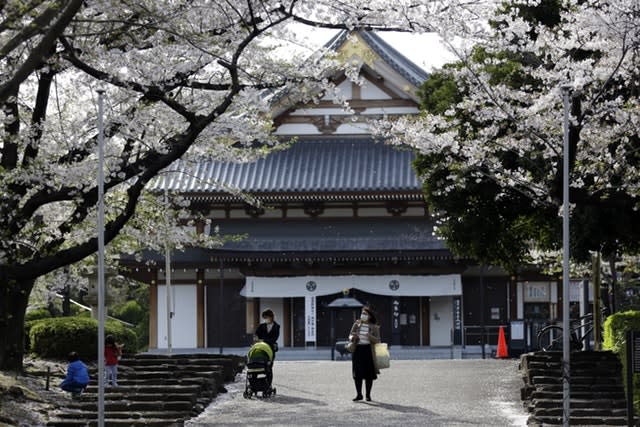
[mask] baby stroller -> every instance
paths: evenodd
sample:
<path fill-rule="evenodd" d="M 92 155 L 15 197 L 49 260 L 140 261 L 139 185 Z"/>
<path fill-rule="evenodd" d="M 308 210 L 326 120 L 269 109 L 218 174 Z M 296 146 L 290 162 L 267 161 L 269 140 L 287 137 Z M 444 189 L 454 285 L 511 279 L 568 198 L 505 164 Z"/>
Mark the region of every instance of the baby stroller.
<path fill-rule="evenodd" d="M 256 342 L 250 349 L 247 355 L 247 364 L 246 387 L 243 396 L 248 399 L 253 395 L 257 396 L 260 391 L 263 397 L 269 397 L 276 394 L 276 389 L 272 387 L 272 375 L 273 353 L 271 348 L 266 342 Z"/>

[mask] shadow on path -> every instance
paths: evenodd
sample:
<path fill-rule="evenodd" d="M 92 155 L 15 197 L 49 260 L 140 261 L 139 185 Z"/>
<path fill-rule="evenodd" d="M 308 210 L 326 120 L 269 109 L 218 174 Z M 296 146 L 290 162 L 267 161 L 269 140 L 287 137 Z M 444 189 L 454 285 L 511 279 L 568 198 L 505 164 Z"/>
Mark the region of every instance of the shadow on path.
<path fill-rule="evenodd" d="M 437 413 L 428 410 L 420 407 L 403 405 L 373 401 L 362 401 L 357 403 L 370 406 L 378 407 L 385 410 L 393 411 L 401 413 L 409 414 L 410 413 L 428 415 L 437 415 Z"/>
<path fill-rule="evenodd" d="M 321 400 L 305 398 L 277 393 L 276 395 L 267 399 L 261 399 L 261 400 L 275 404 L 290 405 L 303 404 L 307 404 L 317 406 L 328 406 L 327 402 L 322 402 Z"/>
<path fill-rule="evenodd" d="M 477 423 L 471 422 L 467 420 L 445 417 L 438 413 L 420 407 L 372 401 L 371 402 L 363 401 L 358 404 L 380 408 L 384 410 L 397 412 L 404 414 L 417 414 L 425 417 L 425 420 L 430 420 L 430 422 L 437 422 L 437 425 L 480 425 Z"/>

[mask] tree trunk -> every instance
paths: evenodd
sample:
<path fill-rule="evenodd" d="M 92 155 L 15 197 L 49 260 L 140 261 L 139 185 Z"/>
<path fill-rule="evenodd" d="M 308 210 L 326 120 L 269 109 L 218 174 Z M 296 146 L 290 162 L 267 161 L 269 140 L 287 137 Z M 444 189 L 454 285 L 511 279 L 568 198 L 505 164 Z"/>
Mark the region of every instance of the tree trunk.
<path fill-rule="evenodd" d="M 0 283 L 0 290 L 4 291 L 0 299 L 0 370 L 5 370 L 21 372 L 23 365 L 23 358 L 25 345 L 24 322 L 27 305 L 34 282 L 34 280 L 24 282 L 4 283 Z"/>

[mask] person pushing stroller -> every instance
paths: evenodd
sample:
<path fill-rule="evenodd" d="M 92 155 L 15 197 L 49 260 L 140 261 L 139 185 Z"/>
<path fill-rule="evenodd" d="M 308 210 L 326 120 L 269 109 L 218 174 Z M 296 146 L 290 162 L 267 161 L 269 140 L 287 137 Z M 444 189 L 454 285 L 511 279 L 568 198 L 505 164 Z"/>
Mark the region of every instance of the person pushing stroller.
<path fill-rule="evenodd" d="M 264 397 L 275 394 L 275 388 L 272 388 L 273 372 L 273 363 L 278 347 L 277 341 L 279 337 L 280 330 L 280 326 L 275 320 L 275 316 L 272 310 L 268 308 L 262 311 L 263 322 L 257 328 L 255 332 L 254 339 L 255 343 L 250 349 L 247 356 L 247 382 L 244 395 L 247 399 L 252 395 L 261 392 Z"/>
<path fill-rule="evenodd" d="M 275 354 L 278 350 L 278 346 L 277 342 L 279 338 L 280 329 L 280 325 L 276 322 L 274 313 L 271 309 L 267 308 L 262 313 L 263 322 L 257 328 L 255 334 L 255 339 L 267 343 L 272 350 L 274 359 L 275 359 Z"/>

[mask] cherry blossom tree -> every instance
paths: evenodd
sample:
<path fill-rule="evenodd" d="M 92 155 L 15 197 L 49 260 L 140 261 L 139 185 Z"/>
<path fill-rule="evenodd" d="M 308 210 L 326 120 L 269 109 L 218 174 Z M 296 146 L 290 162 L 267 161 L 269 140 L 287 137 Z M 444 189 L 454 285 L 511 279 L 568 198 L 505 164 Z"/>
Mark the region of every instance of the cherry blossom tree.
<path fill-rule="evenodd" d="M 459 28 L 472 33 L 482 27 L 484 0 L 462 0 L 453 5 L 446 1 L 426 0 L 397 1 L 369 0 L 219 0 L 160 1 L 156 0 L 4 0 L 0 6 L 0 369 L 22 368 L 24 312 L 35 280 L 60 268 L 81 261 L 96 252 L 97 158 L 97 90 L 105 93 L 105 239 L 113 252 L 134 248 L 142 242 L 149 247 L 162 247 L 163 238 L 151 216 L 163 203 L 144 189 L 176 160 L 187 161 L 203 156 L 242 162 L 266 153 L 273 144 L 271 113 L 274 108 L 294 102 L 313 102 L 325 93 L 333 93 L 330 76 L 344 66 L 323 51 L 283 55 L 287 46 L 305 47 L 305 38 L 291 30 L 289 23 L 338 29 L 430 31 Z M 171 238 L 179 242 L 194 238 L 175 231 Z M 114 247 L 119 235 L 121 246 Z"/>
<path fill-rule="evenodd" d="M 459 61 L 435 73 L 424 88 L 425 114 L 417 120 L 410 118 L 382 125 L 382 133 L 398 144 L 409 144 L 420 152 L 418 168 L 425 182 L 425 190 L 444 235 L 458 252 L 499 262 L 513 270 L 543 250 L 558 249 L 561 241 L 563 134 L 563 112 L 561 86 L 571 85 L 569 135 L 572 256 L 575 260 L 589 259 L 589 251 L 599 251 L 612 260 L 621 253 L 637 253 L 640 248 L 640 173 L 640 101 L 640 4 L 634 0 L 542 0 L 538 1 L 510 1 L 500 5 L 490 20 L 485 35 L 478 35 L 468 43 L 451 41 Z"/>

